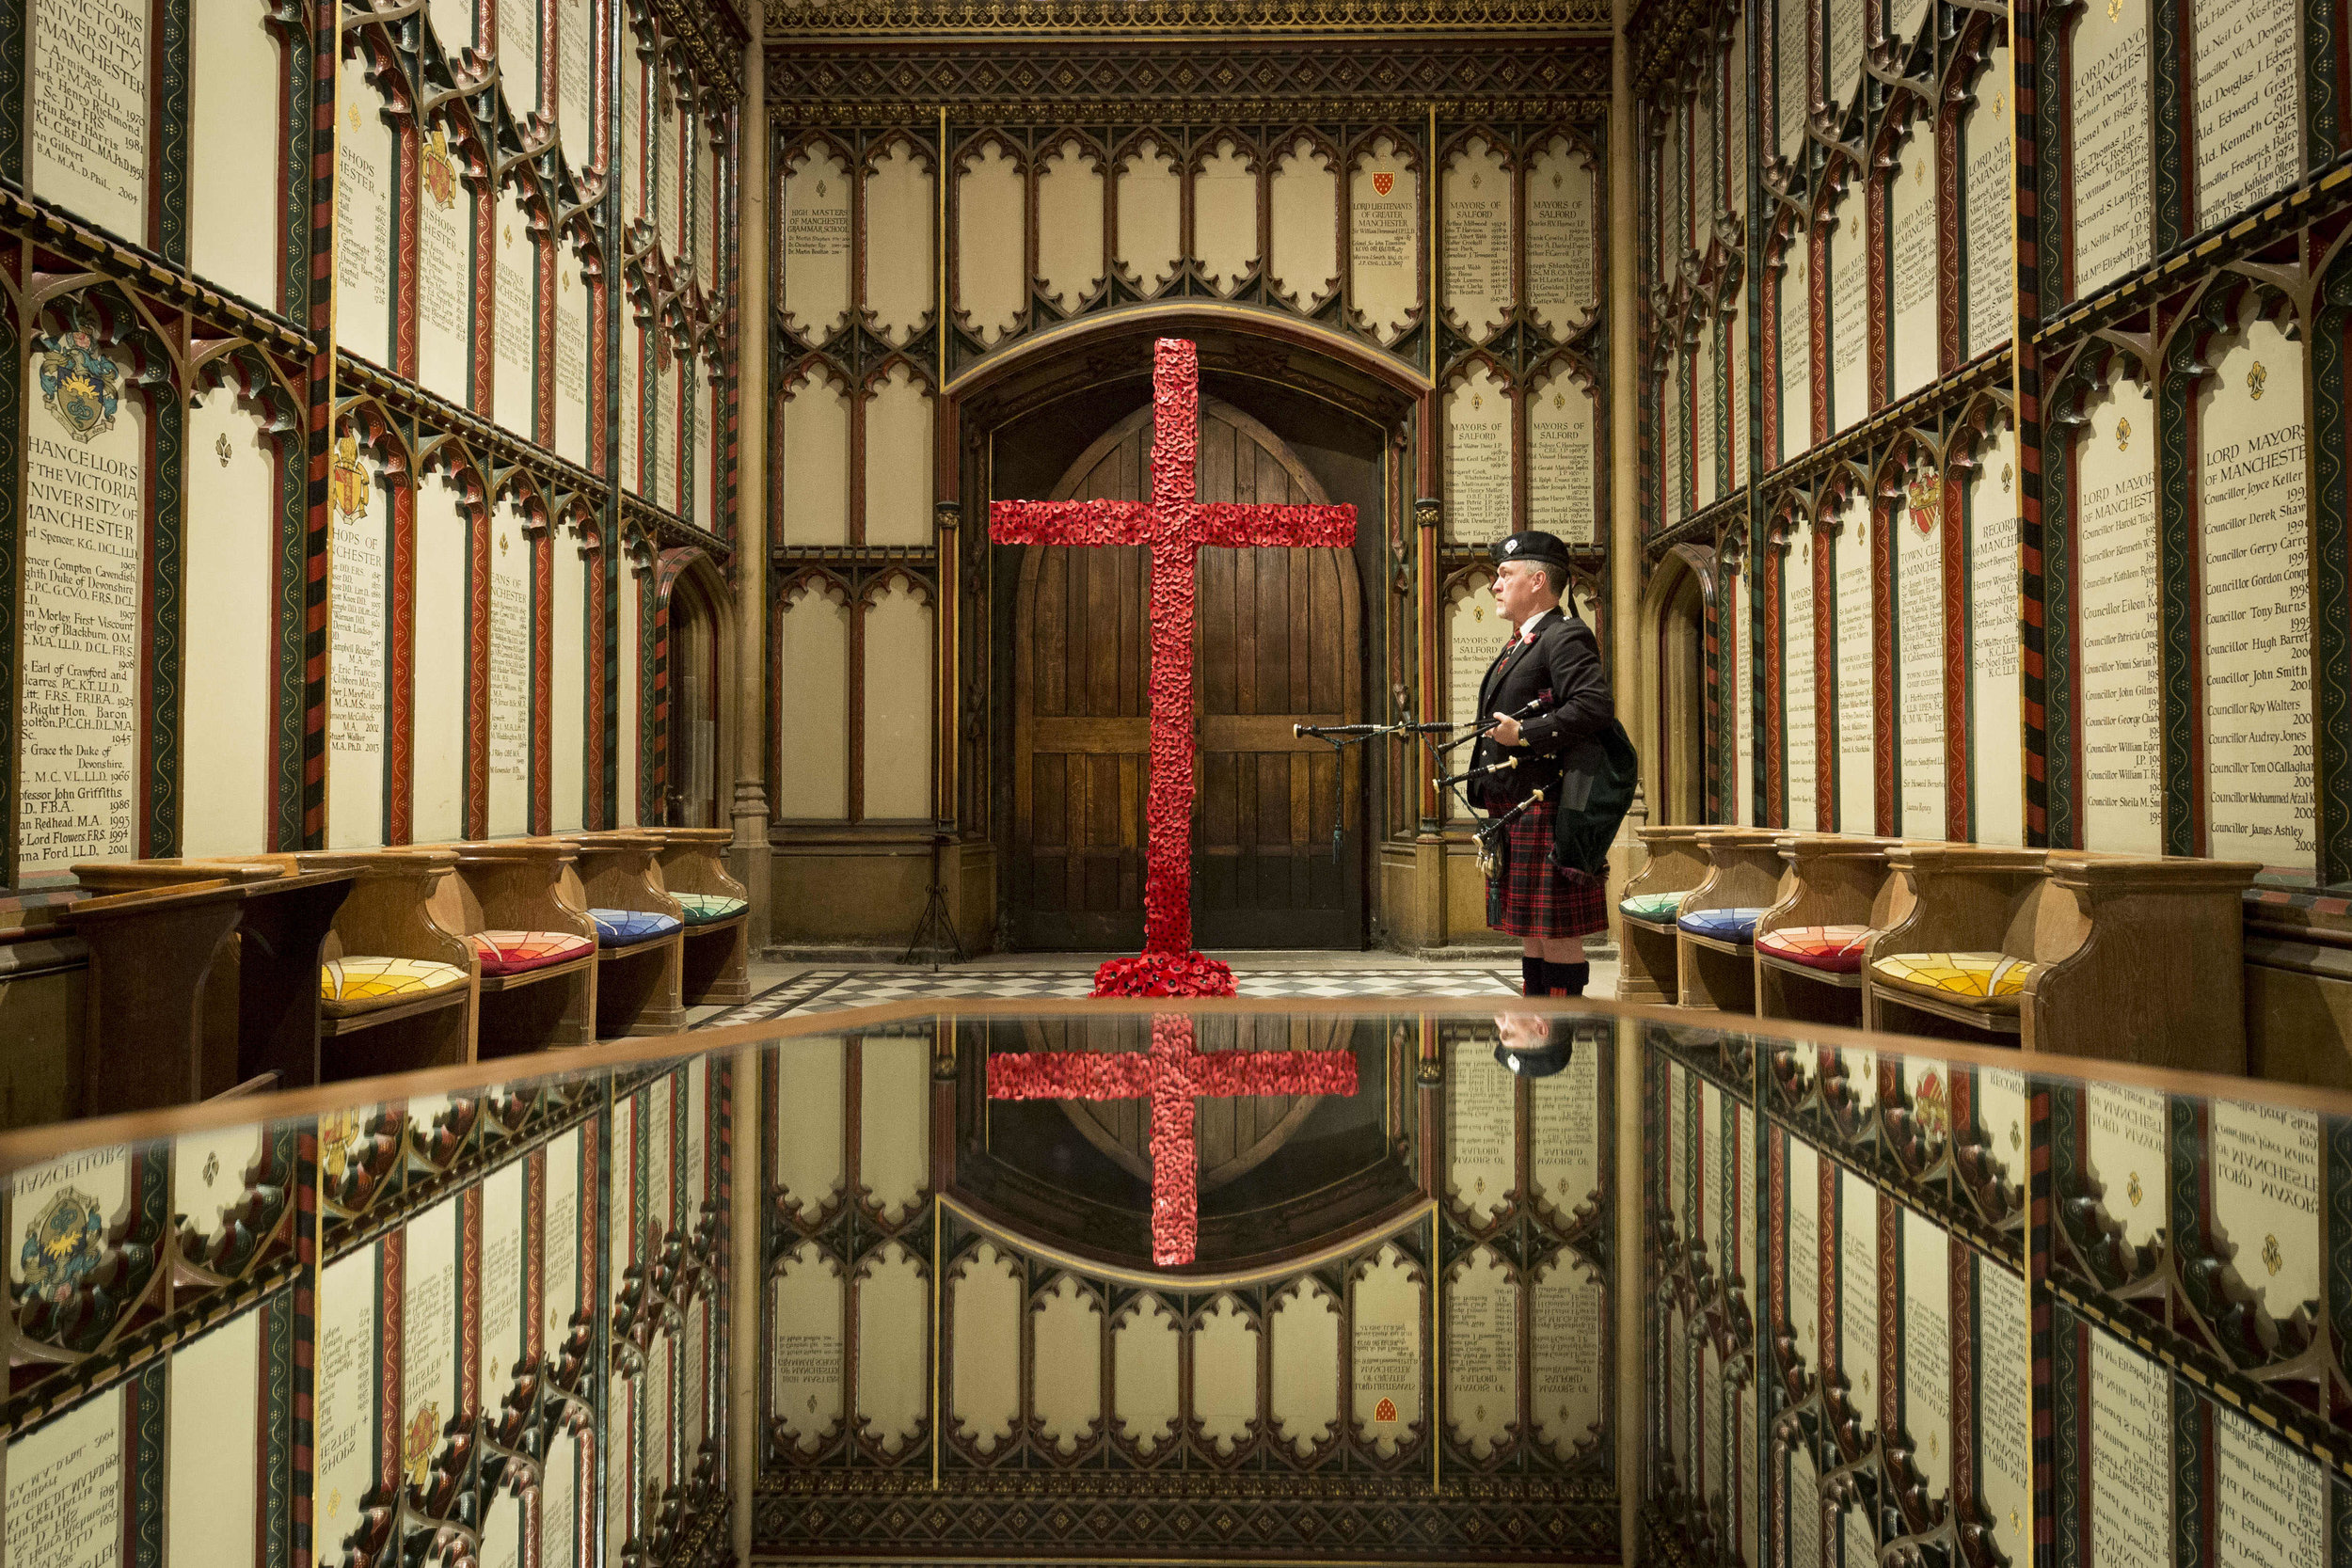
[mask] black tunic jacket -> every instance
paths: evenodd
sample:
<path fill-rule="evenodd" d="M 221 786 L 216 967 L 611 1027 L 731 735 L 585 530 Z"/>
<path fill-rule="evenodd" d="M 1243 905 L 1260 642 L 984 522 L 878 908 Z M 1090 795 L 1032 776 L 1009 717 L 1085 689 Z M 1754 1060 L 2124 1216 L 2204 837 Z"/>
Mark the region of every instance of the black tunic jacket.
<path fill-rule="evenodd" d="M 1470 766 L 1481 767 L 1518 754 L 1518 767 L 1472 783 L 1473 801 L 1491 813 L 1508 810 L 1538 787 L 1547 788 L 1547 799 L 1558 801 L 1563 756 L 1615 724 L 1610 682 L 1600 661 L 1595 634 L 1583 621 L 1563 607 L 1546 614 L 1536 626 L 1533 643 L 1517 637 L 1490 666 L 1480 687 L 1477 718 L 1484 722 L 1497 713 L 1518 715 L 1533 701 L 1539 705 L 1536 716 L 1520 719 L 1521 747 L 1506 750 L 1485 736 L 1476 743 Z"/>

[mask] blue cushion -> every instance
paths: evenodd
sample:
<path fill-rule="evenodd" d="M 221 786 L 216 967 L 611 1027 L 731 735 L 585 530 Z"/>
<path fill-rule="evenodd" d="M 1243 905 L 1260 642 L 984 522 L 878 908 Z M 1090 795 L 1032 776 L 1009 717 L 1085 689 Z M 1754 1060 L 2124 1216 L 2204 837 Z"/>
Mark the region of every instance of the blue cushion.
<path fill-rule="evenodd" d="M 1761 907 L 1706 910 L 1681 915 L 1677 923 L 1680 930 L 1695 935 L 1720 941 L 1744 943 L 1753 942 L 1756 927 L 1764 911 Z"/>
<path fill-rule="evenodd" d="M 621 910 L 593 909 L 588 912 L 596 928 L 600 945 L 611 947 L 629 945 L 678 930 L 681 923 L 675 917 L 661 913 Z"/>

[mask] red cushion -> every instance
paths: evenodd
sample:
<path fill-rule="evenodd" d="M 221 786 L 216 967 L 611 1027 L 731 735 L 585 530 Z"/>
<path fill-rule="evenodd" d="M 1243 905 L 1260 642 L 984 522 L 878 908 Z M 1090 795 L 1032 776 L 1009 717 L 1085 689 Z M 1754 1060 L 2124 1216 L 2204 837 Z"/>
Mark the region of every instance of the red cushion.
<path fill-rule="evenodd" d="M 1852 974 L 1860 971 L 1867 942 L 1873 932 L 1869 927 L 1858 925 L 1836 925 L 1781 928 L 1757 937 L 1756 944 L 1759 951 L 1779 958 L 1831 973 Z"/>
<path fill-rule="evenodd" d="M 469 939 L 481 959 L 482 970 L 485 974 L 512 974 L 549 966 L 592 954 L 596 946 L 592 939 L 571 933 L 507 930 L 472 933 Z"/>

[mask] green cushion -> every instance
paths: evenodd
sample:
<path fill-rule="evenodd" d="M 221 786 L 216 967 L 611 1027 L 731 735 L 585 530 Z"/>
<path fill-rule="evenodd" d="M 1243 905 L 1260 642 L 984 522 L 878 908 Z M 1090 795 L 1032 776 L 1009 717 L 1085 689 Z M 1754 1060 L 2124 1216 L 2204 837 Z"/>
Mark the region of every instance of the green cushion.
<path fill-rule="evenodd" d="M 687 925 L 692 926 L 728 919 L 744 911 L 748 906 L 745 899 L 724 895 L 694 893 L 675 893 L 671 895 L 682 906 Z"/>
<path fill-rule="evenodd" d="M 1620 908 L 1623 913 L 1636 919 L 1670 925 L 1676 919 L 1677 908 L 1690 890 L 1677 891 L 1645 894 L 1622 899 Z"/>

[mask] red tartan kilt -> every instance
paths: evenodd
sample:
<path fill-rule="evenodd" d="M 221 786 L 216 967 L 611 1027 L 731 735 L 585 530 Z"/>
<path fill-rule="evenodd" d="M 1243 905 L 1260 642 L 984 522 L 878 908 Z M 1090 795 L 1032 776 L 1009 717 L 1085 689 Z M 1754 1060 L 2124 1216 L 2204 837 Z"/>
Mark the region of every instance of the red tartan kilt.
<path fill-rule="evenodd" d="M 1494 928 L 1518 936 L 1559 939 L 1582 936 L 1606 929 L 1606 893 L 1602 881 L 1578 870 L 1555 868 L 1549 857 L 1555 839 L 1555 807 L 1548 800 L 1533 807 L 1504 829 L 1508 863 L 1503 876 L 1500 909 L 1491 924 Z"/>

